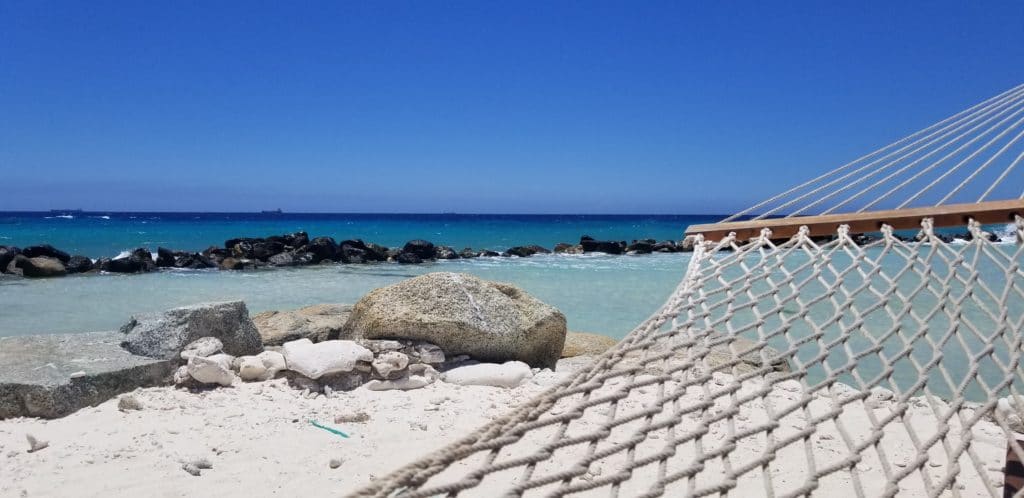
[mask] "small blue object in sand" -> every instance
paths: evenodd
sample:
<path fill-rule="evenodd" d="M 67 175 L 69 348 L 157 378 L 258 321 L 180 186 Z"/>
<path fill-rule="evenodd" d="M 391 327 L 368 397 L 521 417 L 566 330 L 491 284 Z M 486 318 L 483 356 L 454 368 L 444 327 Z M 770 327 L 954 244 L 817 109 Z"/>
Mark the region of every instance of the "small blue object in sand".
<path fill-rule="evenodd" d="M 310 420 L 311 424 L 316 427 L 340 436 L 344 438 L 349 438 L 349 435 L 342 431 L 320 424 L 316 421 Z"/>

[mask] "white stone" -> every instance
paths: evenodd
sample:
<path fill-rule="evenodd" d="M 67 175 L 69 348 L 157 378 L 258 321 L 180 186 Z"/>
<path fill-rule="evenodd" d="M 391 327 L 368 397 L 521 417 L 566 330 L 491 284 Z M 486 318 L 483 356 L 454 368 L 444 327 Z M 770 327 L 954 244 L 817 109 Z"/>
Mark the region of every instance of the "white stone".
<path fill-rule="evenodd" d="M 265 375 L 267 379 L 274 378 L 279 371 L 287 370 L 287 364 L 284 355 L 275 351 L 265 351 L 256 356 L 262 361 L 266 371 Z"/>
<path fill-rule="evenodd" d="M 243 381 L 251 381 L 264 380 L 267 369 L 262 360 L 256 356 L 243 356 L 238 359 L 238 374 Z"/>
<path fill-rule="evenodd" d="M 510 361 L 502 364 L 483 363 L 458 367 L 445 372 L 441 378 L 446 382 L 461 385 L 476 385 L 511 388 L 519 386 L 524 381 L 532 376 L 532 371 L 526 363 L 518 361 Z"/>
<path fill-rule="evenodd" d="M 30 447 L 28 451 L 29 453 L 33 453 L 41 450 L 47 448 L 49 444 L 48 441 L 37 439 L 34 435 L 30 434 L 26 434 L 26 438 L 28 443 Z"/>
<path fill-rule="evenodd" d="M 314 344 L 308 339 L 301 339 L 283 344 L 284 356 L 289 369 L 312 379 L 317 379 L 324 375 L 352 371 L 360 361 L 370 362 L 374 359 L 371 351 L 353 341 L 329 340 Z"/>
<path fill-rule="evenodd" d="M 233 370 L 233 366 L 235 358 L 234 356 L 222 353 L 211 355 L 206 357 L 206 359 L 216 362 L 224 368 L 228 370 Z"/>
<path fill-rule="evenodd" d="M 176 371 L 173 376 L 173 381 L 175 385 L 180 385 L 188 383 L 192 379 L 188 372 L 188 367 L 185 365 L 181 365 Z"/>
<path fill-rule="evenodd" d="M 371 361 L 373 369 L 378 375 L 384 379 L 390 379 L 394 377 L 400 376 L 400 372 L 408 366 L 409 362 L 408 356 L 402 353 L 395 351 L 384 351 Z"/>
<path fill-rule="evenodd" d="M 434 380 L 423 376 L 414 375 L 392 380 L 371 380 L 364 385 L 368 390 L 375 391 L 398 390 L 410 390 L 422 388 L 432 383 Z"/>
<path fill-rule="evenodd" d="M 198 356 L 192 356 L 189 360 L 187 367 L 188 374 L 199 383 L 206 384 L 218 384 L 224 386 L 228 386 L 232 385 L 237 377 L 230 369 L 230 361 L 227 367 L 216 361 Z"/>
<path fill-rule="evenodd" d="M 445 362 L 445 355 L 443 351 L 440 347 L 433 344 L 421 344 L 416 346 L 416 352 L 421 362 L 431 364 L 439 364 Z"/>
<path fill-rule="evenodd" d="M 202 337 L 186 345 L 180 354 L 181 359 L 188 361 L 193 356 L 197 356 L 207 357 L 223 350 L 223 345 L 222 341 L 214 337 Z"/>

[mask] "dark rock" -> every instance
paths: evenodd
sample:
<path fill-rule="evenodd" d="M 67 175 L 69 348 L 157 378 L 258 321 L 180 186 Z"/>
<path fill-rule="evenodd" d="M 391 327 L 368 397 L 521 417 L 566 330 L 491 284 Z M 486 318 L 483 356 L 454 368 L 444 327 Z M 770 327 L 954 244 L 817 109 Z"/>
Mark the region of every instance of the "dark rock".
<path fill-rule="evenodd" d="M 412 254 L 423 260 L 435 259 L 435 248 L 434 244 L 428 241 L 420 239 L 416 239 L 408 242 L 402 247 L 402 252 Z"/>
<path fill-rule="evenodd" d="M 11 264 L 16 268 L 21 270 L 23 276 L 31 278 L 42 278 L 62 276 L 67 273 L 66 269 L 60 260 L 52 257 L 43 256 L 31 257 L 27 257 L 23 254 L 16 255 Z"/>
<path fill-rule="evenodd" d="M 124 335 L 121 346 L 134 354 L 163 359 L 177 359 L 185 346 L 198 339 L 205 337 L 218 338 L 224 346 L 223 351 L 233 356 L 254 355 L 263 351 L 263 345 L 258 331 L 250 318 L 244 301 L 232 302 L 208 303 L 171 309 L 163 312 L 133 315 L 120 330 Z"/>
<path fill-rule="evenodd" d="M 91 259 L 87 257 L 79 255 L 73 255 L 65 266 L 67 273 L 71 274 L 76 273 L 84 273 L 93 270 L 93 263 Z"/>
<path fill-rule="evenodd" d="M 305 250 L 313 255 L 313 263 L 319 263 L 325 260 L 337 261 L 339 248 L 334 239 L 330 237 L 318 237 L 311 240 Z"/>
<path fill-rule="evenodd" d="M 13 260 L 16 255 L 20 254 L 20 250 L 16 247 L 12 246 L 0 246 L 0 273 L 5 272 L 8 266 Z"/>
<path fill-rule="evenodd" d="M 363 263 L 377 257 L 375 253 L 371 254 L 366 245 L 362 240 L 344 240 L 339 245 L 339 256 L 342 263 Z"/>
<path fill-rule="evenodd" d="M 630 254 L 649 254 L 653 252 L 656 242 L 653 240 L 647 239 L 649 240 L 635 240 L 625 248 L 626 252 Z"/>
<path fill-rule="evenodd" d="M 551 252 L 547 249 L 538 245 L 531 245 L 527 246 L 519 246 L 513 247 L 507 250 L 507 254 L 522 257 L 528 257 L 537 254 L 547 254 Z"/>
<path fill-rule="evenodd" d="M 278 242 L 287 247 L 296 248 L 308 245 L 309 241 L 308 233 L 300 231 L 292 234 L 270 236 L 266 238 L 266 241 Z"/>
<path fill-rule="evenodd" d="M 114 273 L 136 273 L 152 271 L 157 267 L 152 258 L 151 252 L 144 248 L 138 248 L 126 257 L 114 259 L 102 259 L 98 266 L 101 270 Z"/>
<path fill-rule="evenodd" d="M 483 250 L 479 253 L 479 257 L 496 257 L 501 256 L 501 254 L 497 252 L 490 250 Z"/>
<path fill-rule="evenodd" d="M 454 251 L 450 246 L 436 246 L 434 255 L 436 259 L 443 259 L 448 260 L 455 259 L 459 259 L 459 254 Z"/>
<path fill-rule="evenodd" d="M 30 246 L 21 250 L 21 254 L 28 258 L 41 257 L 48 257 L 57 259 L 62 263 L 69 261 L 71 256 L 67 253 L 57 249 L 47 244 L 42 245 Z"/>
<path fill-rule="evenodd" d="M 278 266 L 303 266 L 312 264 L 313 260 L 313 254 L 306 252 L 300 252 L 295 251 L 291 252 L 283 252 L 270 257 L 268 261 L 271 265 Z"/>
<path fill-rule="evenodd" d="M 160 268 L 167 268 L 176 266 L 176 260 L 180 253 L 180 252 L 171 250 L 163 247 L 158 247 L 157 252 L 156 266 Z"/>
<path fill-rule="evenodd" d="M 267 260 L 272 256 L 282 253 L 285 249 L 285 244 L 278 241 L 260 241 L 252 244 L 252 254 L 250 257 L 263 261 Z"/>
<path fill-rule="evenodd" d="M 584 253 L 591 252 L 600 252 L 610 254 L 621 254 L 624 252 L 626 245 L 624 242 L 608 241 L 597 241 L 592 238 L 587 236 L 582 236 L 580 242 Z"/>
<path fill-rule="evenodd" d="M 879 240 L 879 238 L 874 236 L 863 234 L 852 234 L 851 239 L 858 245 L 866 245 L 875 242 Z"/>
<path fill-rule="evenodd" d="M 115 331 L 56 335 L 0 337 L 0 419 L 25 416 L 51 418 L 62 417 L 84 407 L 97 405 L 118 395 L 142 387 L 162 385 L 174 372 L 174 362 L 133 355 L 118 345 L 123 336 Z"/>
<path fill-rule="evenodd" d="M 190 254 L 186 253 L 176 255 L 174 265 L 176 268 L 199 269 L 215 268 L 219 265 L 209 258 L 200 253 L 194 253 Z"/>
<path fill-rule="evenodd" d="M 423 262 L 423 261 L 420 257 L 413 253 L 407 252 L 403 252 L 398 255 L 396 259 L 398 263 L 403 264 L 419 264 Z"/>
<path fill-rule="evenodd" d="M 667 253 L 672 253 L 677 252 L 678 249 L 674 241 L 667 240 L 658 243 L 654 245 L 653 250 L 654 252 Z"/>
<path fill-rule="evenodd" d="M 366 261 L 387 261 L 389 258 L 389 249 L 381 245 L 373 243 L 367 243 L 365 248 L 366 252 Z"/>
<path fill-rule="evenodd" d="M 472 248 L 466 247 L 458 254 L 462 258 L 474 258 L 479 257 L 479 253 L 473 250 Z"/>
<path fill-rule="evenodd" d="M 398 256 L 401 254 L 401 250 L 399 249 L 392 248 L 387 250 L 387 261 L 397 261 Z"/>

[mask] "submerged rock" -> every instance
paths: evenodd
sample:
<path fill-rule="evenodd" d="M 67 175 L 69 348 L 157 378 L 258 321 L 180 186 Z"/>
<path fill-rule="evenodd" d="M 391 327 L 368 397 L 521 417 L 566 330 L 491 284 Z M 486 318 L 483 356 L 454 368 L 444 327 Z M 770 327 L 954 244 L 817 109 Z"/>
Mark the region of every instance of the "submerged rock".
<path fill-rule="evenodd" d="M 243 301 L 211 303 L 175 308 L 163 312 L 134 315 L 120 330 L 125 336 L 122 346 L 132 353 L 155 358 L 175 359 L 188 344 L 202 337 L 214 337 L 222 342 L 224 352 L 237 356 L 258 354 L 264 349 L 258 331 L 249 318 L 247 309 Z"/>
<path fill-rule="evenodd" d="M 566 332 L 566 321 L 562 313 L 512 285 L 482 280 L 472 275 L 452 273 L 430 273 L 370 292 L 355 305 L 343 333 L 348 337 L 374 339 L 400 338 L 422 340 L 436 345 L 450 355 L 467 354 L 476 359 L 501 361 L 515 359 L 540 367 L 552 367 L 561 354 Z"/>

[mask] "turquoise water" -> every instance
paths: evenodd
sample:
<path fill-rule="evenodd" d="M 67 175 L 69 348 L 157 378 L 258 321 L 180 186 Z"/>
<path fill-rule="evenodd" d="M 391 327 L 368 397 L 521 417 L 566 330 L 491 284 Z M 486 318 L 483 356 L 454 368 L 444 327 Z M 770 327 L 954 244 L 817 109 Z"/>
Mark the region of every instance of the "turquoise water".
<path fill-rule="evenodd" d="M 361 265 L 340 265 L 234 272 L 210 270 L 194 271 L 174 271 L 135 275 L 77 276 L 45 280 L 0 281 L 0 336 L 50 332 L 73 332 L 116 329 L 134 312 L 153 311 L 204 301 L 244 299 L 252 312 L 292 308 L 323 302 L 354 302 L 369 290 L 431 271 L 467 272 L 487 279 L 511 282 L 566 313 L 570 329 L 602 333 L 619 338 L 660 307 L 679 282 L 689 260 L 689 253 L 638 256 L 574 255 L 546 255 L 527 258 L 487 258 L 448 261 L 410 266 L 391 264 Z"/>

